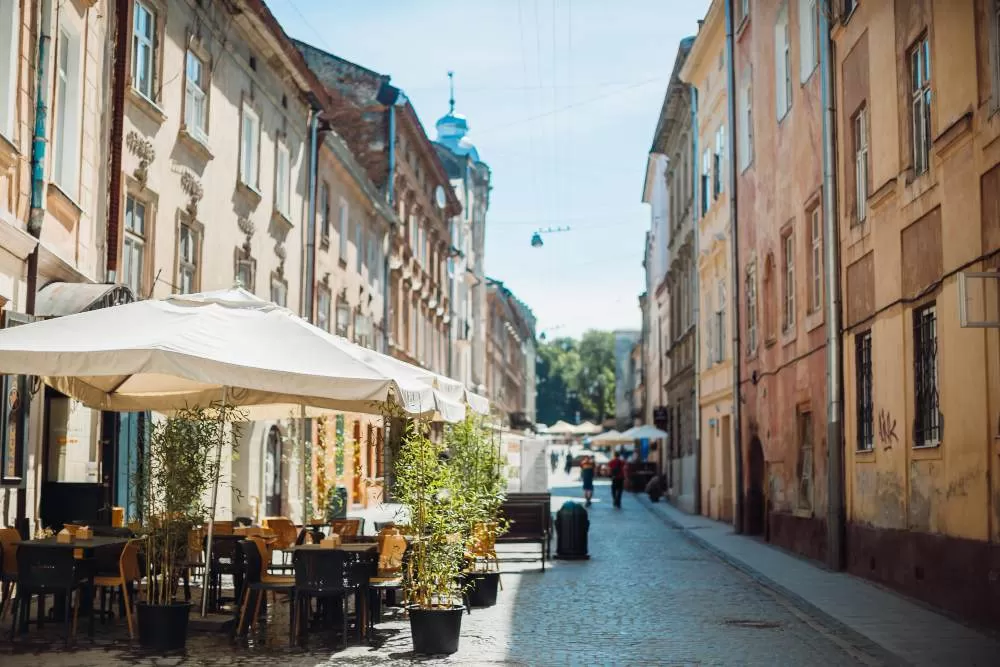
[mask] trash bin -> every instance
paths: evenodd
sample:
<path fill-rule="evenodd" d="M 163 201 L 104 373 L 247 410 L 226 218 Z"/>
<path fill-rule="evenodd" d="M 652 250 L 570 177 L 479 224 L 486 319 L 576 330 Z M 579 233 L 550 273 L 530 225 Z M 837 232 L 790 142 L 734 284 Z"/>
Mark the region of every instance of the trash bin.
<path fill-rule="evenodd" d="M 556 521 L 557 539 L 557 547 L 556 558 L 561 559 L 574 560 L 589 559 L 587 542 L 589 527 L 589 517 L 586 509 L 582 505 L 568 500 L 557 513 Z"/>

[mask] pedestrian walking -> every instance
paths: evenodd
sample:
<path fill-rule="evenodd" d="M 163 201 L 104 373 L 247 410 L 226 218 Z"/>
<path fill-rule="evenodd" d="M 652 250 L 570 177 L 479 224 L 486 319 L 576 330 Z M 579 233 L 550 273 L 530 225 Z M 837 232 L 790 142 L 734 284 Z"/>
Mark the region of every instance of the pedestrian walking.
<path fill-rule="evenodd" d="M 565 461 L 565 472 L 568 476 L 570 474 L 572 467 L 572 456 L 571 451 L 567 450 Z"/>
<path fill-rule="evenodd" d="M 581 463 L 581 477 L 585 500 L 585 504 L 588 508 L 592 504 L 593 484 L 595 470 L 594 459 L 590 456 L 585 456 Z"/>
<path fill-rule="evenodd" d="M 553 449 L 550 454 L 551 471 L 554 475 L 555 470 L 557 469 L 559 456 L 557 451 Z"/>
<path fill-rule="evenodd" d="M 616 451 L 613 458 L 609 464 L 609 469 L 611 477 L 611 483 L 613 506 L 616 508 L 621 508 L 621 502 L 623 490 L 625 474 L 624 468 L 625 464 L 621 457 L 620 453 Z"/>

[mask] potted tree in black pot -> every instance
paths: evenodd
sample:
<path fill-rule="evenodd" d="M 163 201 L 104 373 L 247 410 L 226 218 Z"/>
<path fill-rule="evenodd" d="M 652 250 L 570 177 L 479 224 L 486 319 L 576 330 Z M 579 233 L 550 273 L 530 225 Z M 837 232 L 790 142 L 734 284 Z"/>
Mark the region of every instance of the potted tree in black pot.
<path fill-rule="evenodd" d="M 234 452 L 238 441 L 238 428 L 234 423 L 226 436 L 225 422 L 232 420 L 234 410 L 214 406 L 208 409 L 190 407 L 152 424 L 147 458 L 141 466 L 136 479 L 140 498 L 142 532 L 145 539 L 145 575 L 148 582 L 144 599 L 137 604 L 139 644 L 144 648 L 166 652 L 183 650 L 186 644 L 188 620 L 192 604 L 177 600 L 181 565 L 187 558 L 191 529 L 205 523 L 209 512 L 205 499 L 218 478 L 221 458 L 217 449 L 226 445 L 227 436 Z"/>
<path fill-rule="evenodd" d="M 414 653 L 431 655 L 455 653 L 458 649 L 464 606 L 461 602 L 460 577 L 464 547 L 462 535 L 463 525 L 461 501 L 455 494 L 456 487 L 453 468 L 444 460 L 444 446 L 429 439 L 429 425 L 422 421 L 410 421 L 407 426 L 395 465 L 395 494 L 409 519 L 410 545 L 403 585 L 408 607 Z"/>
<path fill-rule="evenodd" d="M 449 464 L 453 469 L 456 485 L 456 490 L 466 547 L 463 581 L 467 603 L 472 607 L 489 607 L 495 605 L 500 583 L 500 575 L 495 549 L 496 540 L 507 528 L 500 516 L 501 505 L 506 496 L 506 480 L 503 475 L 503 462 L 499 445 L 484 418 L 470 413 L 465 420 L 449 427 L 445 439 L 449 454 Z"/>

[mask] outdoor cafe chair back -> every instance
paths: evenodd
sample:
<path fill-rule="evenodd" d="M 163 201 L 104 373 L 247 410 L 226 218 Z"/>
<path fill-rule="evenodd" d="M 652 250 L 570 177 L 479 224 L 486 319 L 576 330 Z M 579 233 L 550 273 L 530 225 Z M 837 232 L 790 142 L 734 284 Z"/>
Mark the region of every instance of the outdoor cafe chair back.
<path fill-rule="evenodd" d="M 72 631 L 67 633 L 66 642 L 75 633 L 76 615 L 79 608 L 79 591 L 88 581 L 88 574 L 75 557 L 72 549 L 32 545 L 28 543 L 21 543 L 17 551 L 18 577 L 18 587 L 14 605 L 14 624 L 12 628 L 12 635 L 16 631 L 20 615 L 26 623 L 32 595 L 48 595 L 61 594 L 66 596 L 65 613 L 65 622 L 69 624 L 71 606 L 73 611 L 73 624 Z M 69 604 L 74 591 L 78 592 L 75 606 Z"/>
<path fill-rule="evenodd" d="M 257 592 L 257 597 L 250 618 L 250 625 L 255 626 L 260 613 L 260 609 L 263 598 L 266 592 L 291 594 L 294 588 L 294 583 L 290 577 L 275 577 L 267 575 L 264 559 L 262 557 L 262 546 L 254 538 L 237 542 L 244 580 L 242 590 L 239 594 L 240 602 L 240 613 L 236 629 L 237 635 L 242 634 L 249 606 L 250 592 Z M 290 630 L 294 629 L 294 607 L 291 622 Z"/>
<path fill-rule="evenodd" d="M 16 556 L 18 544 L 21 542 L 20 535 L 16 529 L 12 528 L 0 529 L 0 549 L 2 549 L 2 562 L 0 562 L 0 580 L 7 581 L 12 581 L 16 578 L 18 569 Z"/>
<path fill-rule="evenodd" d="M 302 617 L 301 603 L 311 598 L 338 598 L 341 603 L 341 617 L 342 621 L 341 638 L 346 645 L 348 621 L 348 595 L 358 591 L 355 575 L 354 561 L 348 553 L 340 549 L 320 549 L 300 549 L 295 551 L 293 562 L 295 566 L 295 582 L 293 612 L 298 619 Z M 360 621 L 357 626 L 360 635 Z M 297 634 L 297 629 L 292 631 Z"/>
<path fill-rule="evenodd" d="M 343 537 L 349 537 L 358 536 L 362 531 L 362 519 L 342 519 L 331 521 L 331 531 Z"/>

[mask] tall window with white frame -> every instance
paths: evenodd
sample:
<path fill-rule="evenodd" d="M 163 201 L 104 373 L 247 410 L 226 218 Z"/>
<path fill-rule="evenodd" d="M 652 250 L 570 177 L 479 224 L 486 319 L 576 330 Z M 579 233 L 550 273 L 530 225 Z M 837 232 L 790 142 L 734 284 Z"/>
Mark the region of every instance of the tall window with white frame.
<path fill-rule="evenodd" d="M 753 160 L 753 131 L 752 98 L 752 71 L 748 65 L 743 71 L 738 96 L 738 148 L 739 169 L 742 171 L 747 169 Z"/>
<path fill-rule="evenodd" d="M 708 211 L 712 200 L 711 185 L 712 163 L 712 156 L 710 151 L 707 147 L 703 152 L 702 161 L 702 171 L 699 185 L 701 204 L 701 215 L 705 215 Z"/>
<path fill-rule="evenodd" d="M 205 63 L 193 51 L 189 50 L 186 52 L 185 93 L 185 128 L 188 133 L 200 141 L 207 141 L 208 123 L 208 89 Z"/>
<path fill-rule="evenodd" d="M 316 324 L 319 328 L 329 332 L 331 331 L 330 323 L 331 317 L 331 303 L 332 301 L 330 289 L 323 285 L 320 285 L 317 290 L 317 307 Z"/>
<path fill-rule="evenodd" d="M 931 81 L 931 55 L 928 35 L 925 33 L 909 51 L 909 59 L 911 90 L 911 110 L 913 166 L 914 173 L 918 175 L 928 171 L 931 140 L 931 104 L 932 100 Z"/>
<path fill-rule="evenodd" d="M 800 81 L 804 83 L 808 81 L 817 66 L 819 61 L 818 16 L 818 0 L 799 0 L 799 23 Z"/>
<path fill-rule="evenodd" d="M 0 134 L 12 142 L 16 139 L 15 123 L 17 107 L 18 71 L 21 20 L 18 0 L 0 0 Z"/>
<path fill-rule="evenodd" d="M 147 226 L 146 222 L 147 210 L 147 205 L 128 194 L 126 200 L 123 243 L 122 241 L 122 281 L 132 292 L 136 299 L 144 298 L 144 281 L 145 255 L 147 236 Z"/>
<path fill-rule="evenodd" d="M 355 269 L 359 276 L 362 274 L 364 262 L 365 238 L 365 234 L 364 225 L 359 222 L 356 228 L 355 242 L 356 248 L 356 258 Z"/>
<path fill-rule="evenodd" d="M 862 105 L 853 117 L 852 128 L 854 147 L 854 167 L 856 184 L 855 222 L 859 224 L 865 221 L 867 217 L 867 210 L 869 167 L 869 151 L 867 105 Z"/>
<path fill-rule="evenodd" d="M 779 11 L 774 28 L 775 68 L 776 114 L 779 121 L 785 117 L 791 107 L 792 99 L 792 90 L 790 60 L 790 48 L 788 7 L 786 2 Z"/>
<path fill-rule="evenodd" d="M 150 6 L 142 2 L 136 2 L 133 11 L 132 68 L 132 88 L 151 101 L 155 101 L 156 43 L 156 14 Z"/>
<path fill-rule="evenodd" d="M 738 6 L 737 25 L 743 21 L 748 19 L 750 15 L 750 0 L 738 0 L 737 8 Z"/>
<path fill-rule="evenodd" d="M 259 191 L 260 125 L 259 116 L 250 105 L 244 102 L 242 108 L 241 143 L 240 168 L 240 179 L 243 184 L 255 191 Z"/>
<path fill-rule="evenodd" d="M 873 380 L 872 365 L 872 347 L 871 330 L 855 334 L 855 375 L 857 438 L 856 449 L 860 452 L 872 451 L 874 446 Z"/>
<path fill-rule="evenodd" d="M 287 282 L 278 276 L 274 274 L 271 279 L 270 294 L 270 300 L 279 306 L 283 307 L 287 307 L 287 291 L 288 289 Z"/>
<path fill-rule="evenodd" d="M 754 262 L 747 267 L 746 278 L 746 286 L 745 290 L 746 298 L 747 340 L 747 351 L 750 356 L 756 354 L 758 343 L 758 332 L 759 328 L 758 321 L 757 282 L 756 269 L 756 263 Z"/>
<path fill-rule="evenodd" d="M 62 191 L 72 199 L 76 199 L 78 194 L 79 169 L 81 138 L 80 125 L 81 105 L 81 78 L 80 62 L 81 40 L 76 28 L 68 20 L 60 27 L 57 48 L 55 142 L 53 160 L 53 179 Z"/>
<path fill-rule="evenodd" d="M 180 293 L 185 294 L 196 292 L 197 288 L 198 264 L 200 251 L 198 234 L 191 225 L 184 223 L 179 225 L 178 244 L 178 277 L 177 288 Z"/>
<path fill-rule="evenodd" d="M 794 232 L 789 231 L 782 238 L 783 251 L 782 256 L 784 273 L 783 294 L 783 330 L 787 333 L 794 329 L 796 320 L 795 305 L 795 264 L 794 241 Z"/>
<path fill-rule="evenodd" d="M 725 145 L 725 135 L 724 126 L 720 125 L 715 134 L 715 150 L 713 158 L 713 198 L 718 199 L 725 187 L 724 167 Z"/>
<path fill-rule="evenodd" d="M 276 150 L 275 183 L 275 210 L 286 219 L 290 219 L 291 209 L 291 194 L 290 155 L 289 150 L 284 141 L 279 141 Z"/>
<path fill-rule="evenodd" d="M 943 422 L 940 410 L 938 376 L 936 303 L 930 303 L 913 311 L 914 397 L 915 406 L 914 429 L 914 447 L 928 447 L 938 445 L 942 438 Z"/>
<path fill-rule="evenodd" d="M 321 181 L 318 196 L 317 214 L 319 219 L 317 225 L 321 234 L 321 242 L 325 247 L 329 247 L 330 230 L 330 185 L 325 181 Z"/>
<path fill-rule="evenodd" d="M 823 278 L 822 232 L 820 207 L 818 204 L 808 212 L 810 233 L 809 282 L 809 312 L 817 312 L 821 309 L 823 302 L 823 294 L 822 290 Z"/>
<path fill-rule="evenodd" d="M 714 313 L 715 325 L 715 340 L 716 348 L 715 353 L 716 361 L 720 362 L 724 361 L 726 357 L 725 332 L 725 310 L 726 296 L 725 281 L 719 280 L 717 284 L 717 299 L 716 308 Z"/>
<path fill-rule="evenodd" d="M 239 285 L 251 293 L 255 292 L 254 261 L 251 256 L 244 254 L 243 249 L 238 249 L 236 264 L 235 278 Z"/>
<path fill-rule="evenodd" d="M 339 260 L 346 265 L 348 248 L 349 220 L 349 208 L 347 200 L 341 197 L 339 201 Z"/>

